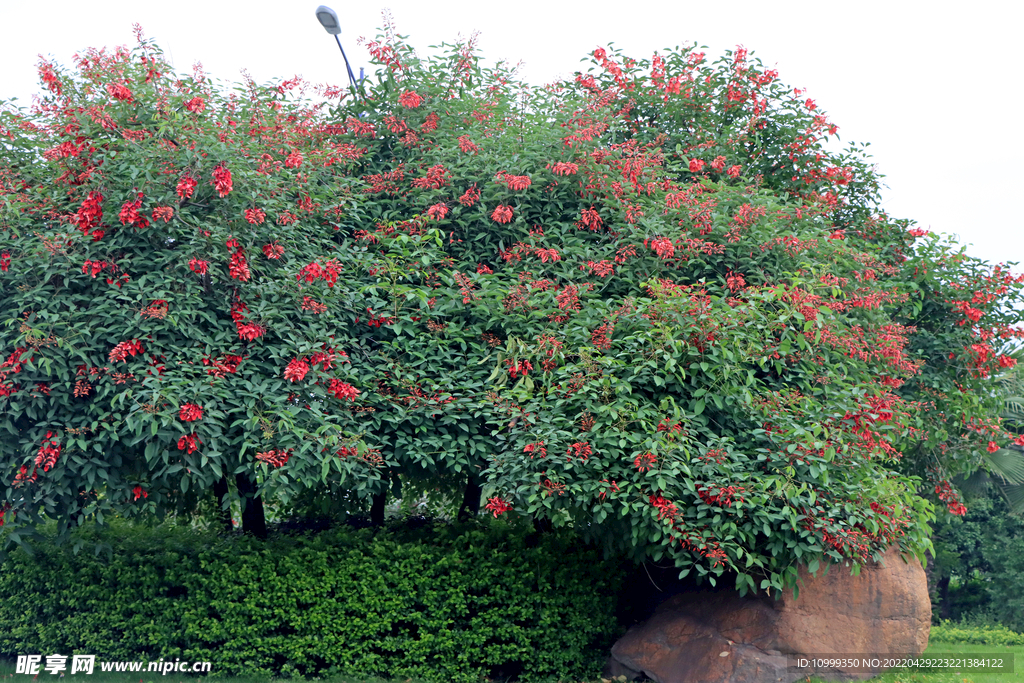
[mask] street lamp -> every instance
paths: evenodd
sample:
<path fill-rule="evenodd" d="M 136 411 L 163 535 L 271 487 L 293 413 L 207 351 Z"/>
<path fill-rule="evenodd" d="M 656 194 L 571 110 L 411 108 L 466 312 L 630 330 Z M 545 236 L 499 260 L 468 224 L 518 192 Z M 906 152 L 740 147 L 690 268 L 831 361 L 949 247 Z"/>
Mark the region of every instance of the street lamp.
<path fill-rule="evenodd" d="M 322 5 L 316 9 L 316 16 L 318 20 L 327 32 L 335 37 L 335 38 L 344 60 L 352 88 L 356 89 L 356 80 L 343 49 L 338 36 L 341 32 L 340 24 L 337 13 L 329 7 Z"/>

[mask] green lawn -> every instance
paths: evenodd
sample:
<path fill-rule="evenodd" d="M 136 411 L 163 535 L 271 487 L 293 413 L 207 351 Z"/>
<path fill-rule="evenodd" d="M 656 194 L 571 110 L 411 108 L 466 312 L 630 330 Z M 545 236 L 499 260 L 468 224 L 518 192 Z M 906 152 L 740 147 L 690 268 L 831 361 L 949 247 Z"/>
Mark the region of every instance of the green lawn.
<path fill-rule="evenodd" d="M 979 673 L 965 673 L 952 670 L 940 673 L 890 672 L 872 679 L 870 683 L 1009 683 L 1013 681 L 1024 681 L 1024 646 L 1003 646 L 960 643 L 932 642 L 924 655 L 986 654 L 991 655 L 1004 655 L 1013 654 L 1015 658 L 1015 674 Z M 162 675 L 150 673 L 135 674 L 121 673 L 107 673 L 96 671 L 91 675 L 83 677 L 83 683 L 193 683 L 199 683 L 203 678 L 190 678 L 177 674 Z M 14 661 L 0 659 L 0 683 L 16 683 L 33 680 L 24 674 L 16 675 Z M 391 680 L 372 678 L 338 677 L 323 679 L 323 683 L 422 683 L 413 679 Z M 269 678 L 241 678 L 206 679 L 220 683 L 271 683 Z M 38 675 L 37 681 L 58 680 L 60 677 L 44 672 Z M 811 678 L 810 683 L 819 683 L 820 679 Z M 83 675 L 75 674 L 75 679 Z"/>

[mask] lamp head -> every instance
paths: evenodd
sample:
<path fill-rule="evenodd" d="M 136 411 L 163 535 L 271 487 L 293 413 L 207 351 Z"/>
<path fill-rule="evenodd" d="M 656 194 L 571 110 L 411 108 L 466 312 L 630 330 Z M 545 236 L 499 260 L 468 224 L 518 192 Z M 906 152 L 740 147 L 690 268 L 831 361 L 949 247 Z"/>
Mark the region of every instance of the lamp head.
<path fill-rule="evenodd" d="M 341 33 L 340 23 L 337 15 L 335 11 L 327 6 L 321 5 L 316 10 L 316 16 L 318 20 L 324 28 L 329 34 L 336 35 Z"/>

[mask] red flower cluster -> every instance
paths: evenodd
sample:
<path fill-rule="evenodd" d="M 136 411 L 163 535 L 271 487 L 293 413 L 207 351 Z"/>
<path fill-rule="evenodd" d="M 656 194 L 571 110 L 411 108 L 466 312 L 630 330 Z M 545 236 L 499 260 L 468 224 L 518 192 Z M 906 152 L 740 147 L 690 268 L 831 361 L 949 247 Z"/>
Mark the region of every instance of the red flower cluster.
<path fill-rule="evenodd" d="M 263 223 L 266 217 L 265 212 L 259 208 L 251 208 L 244 211 L 244 215 L 247 222 L 254 225 L 258 225 Z"/>
<path fill-rule="evenodd" d="M 196 405 L 191 403 L 185 403 L 180 407 L 179 418 L 184 421 L 189 422 L 202 419 L 203 415 L 203 409 Z"/>
<path fill-rule="evenodd" d="M 220 165 L 215 168 L 213 172 L 213 184 L 219 196 L 223 198 L 232 191 L 233 187 L 231 172 L 225 166 Z"/>
<path fill-rule="evenodd" d="M 515 191 L 520 191 L 528 189 L 533 181 L 527 176 L 520 176 L 504 174 L 500 175 L 509 189 Z"/>
<path fill-rule="evenodd" d="M 318 263 L 313 262 L 303 267 L 297 276 L 297 281 L 301 282 L 304 278 L 307 283 L 311 283 L 317 279 L 322 279 L 326 281 L 329 287 L 333 287 L 342 268 L 339 262 L 332 258 L 321 267 Z"/>
<path fill-rule="evenodd" d="M 547 454 L 544 440 L 539 442 L 531 443 L 524 447 L 524 452 L 534 454 L 530 456 L 532 460 L 534 456 L 546 457 Z"/>
<path fill-rule="evenodd" d="M 109 354 L 108 359 L 112 363 L 126 360 L 128 355 L 133 356 L 144 351 L 143 347 L 137 339 L 129 341 L 121 342 L 114 347 Z"/>
<path fill-rule="evenodd" d="M 292 150 L 286 158 L 284 164 L 286 168 L 298 168 L 302 163 L 304 159 L 302 154 L 296 150 Z"/>
<path fill-rule="evenodd" d="M 140 497 L 144 498 L 148 498 L 148 493 L 144 490 L 138 485 L 133 488 L 132 492 L 134 496 L 134 501 L 137 501 Z"/>
<path fill-rule="evenodd" d="M 488 499 L 488 503 L 484 506 L 485 510 L 492 512 L 494 517 L 495 518 L 504 513 L 513 509 L 512 505 L 499 497 L 493 497 Z"/>
<path fill-rule="evenodd" d="M 197 181 L 187 174 L 181 178 L 177 184 L 176 189 L 179 198 L 183 201 L 191 198 L 197 185 Z"/>
<path fill-rule="evenodd" d="M 197 450 L 196 437 L 194 434 L 190 434 L 181 436 L 177 443 L 178 450 L 185 450 L 189 455 Z"/>
<path fill-rule="evenodd" d="M 226 246 L 231 254 L 231 258 L 229 264 L 229 272 L 232 278 L 237 279 L 243 282 L 247 281 L 251 278 L 251 274 L 244 253 L 237 240 L 232 237 L 226 241 Z"/>
<path fill-rule="evenodd" d="M 461 151 L 465 153 L 475 153 L 479 151 L 479 148 L 471 141 L 469 137 L 464 135 L 458 138 L 458 143 Z"/>
<path fill-rule="evenodd" d="M 743 502 L 744 500 L 741 494 L 745 492 L 744 486 L 730 486 L 724 487 L 710 486 L 699 484 L 697 487 L 697 493 L 704 502 L 709 505 L 715 505 L 723 507 L 730 507 L 734 504 L 734 499 Z"/>
<path fill-rule="evenodd" d="M 637 456 L 634 460 L 634 466 L 642 473 L 652 468 L 657 459 L 655 455 L 649 452 Z"/>
<path fill-rule="evenodd" d="M 327 306 L 316 301 L 308 296 L 304 296 L 302 305 L 301 306 L 301 310 L 309 310 L 316 314 L 324 313 L 327 309 Z"/>
<path fill-rule="evenodd" d="M 442 202 L 433 205 L 428 208 L 427 213 L 428 216 L 435 220 L 441 220 L 445 218 L 449 211 L 447 204 Z"/>
<path fill-rule="evenodd" d="M 353 386 L 338 379 L 332 378 L 329 382 L 329 390 L 337 399 L 354 401 L 360 392 Z"/>
<path fill-rule="evenodd" d="M 185 102 L 185 107 L 189 112 L 196 113 L 202 113 L 205 108 L 205 101 L 200 97 L 195 97 Z"/>
<path fill-rule="evenodd" d="M 257 453 L 256 460 L 266 463 L 274 467 L 280 467 L 286 464 L 291 455 L 293 449 L 283 450 L 273 449 L 269 451 Z"/>
<path fill-rule="evenodd" d="M 423 101 L 423 98 L 418 94 L 412 91 L 405 91 L 399 96 L 398 101 L 401 106 L 408 108 L 418 108 Z"/>
<path fill-rule="evenodd" d="M 935 491 L 940 501 L 946 503 L 949 512 L 955 515 L 962 516 L 966 515 L 966 508 L 961 502 L 956 492 L 952 490 L 950 483 L 945 480 L 941 480 L 936 486 Z"/>
<path fill-rule="evenodd" d="M 115 99 L 120 101 L 131 102 L 132 100 L 132 93 L 126 86 L 120 83 L 109 83 L 106 87 L 109 94 Z"/>
<path fill-rule="evenodd" d="M 290 361 L 284 372 L 285 379 L 293 382 L 302 380 L 310 370 L 310 367 L 306 360 L 297 358 Z"/>
<path fill-rule="evenodd" d="M 262 250 L 266 258 L 274 260 L 280 259 L 283 254 L 284 250 L 283 246 L 278 245 L 276 241 L 271 243 L 267 244 L 262 247 Z"/>
<path fill-rule="evenodd" d="M 95 242 L 102 237 L 104 233 L 102 230 L 92 230 L 100 226 L 103 216 L 102 203 L 104 199 L 103 195 L 98 192 L 89 192 L 87 197 L 77 212 L 72 216 L 71 221 L 84 235 L 89 235 L 90 231 Z"/>
<path fill-rule="evenodd" d="M 224 355 L 223 359 L 206 357 L 203 358 L 202 362 L 204 366 L 213 366 L 207 369 L 207 374 L 216 378 L 221 378 L 228 374 L 234 374 L 244 357 L 235 355 Z"/>
<path fill-rule="evenodd" d="M 570 445 L 570 446 L 567 450 L 568 457 L 566 461 L 571 462 L 574 457 L 579 459 L 583 462 L 587 462 L 592 454 L 592 448 L 587 442 L 578 442 Z"/>
<path fill-rule="evenodd" d="M 525 377 L 533 368 L 532 364 L 527 360 L 519 361 L 510 358 L 505 361 L 510 376 L 514 379 L 521 375 Z"/>
<path fill-rule="evenodd" d="M 513 215 L 513 210 L 511 206 L 504 205 L 500 205 L 491 213 L 491 219 L 501 224 L 506 224 L 512 221 Z"/>
<path fill-rule="evenodd" d="M 579 168 L 577 164 L 568 162 L 556 162 L 552 167 L 553 173 L 558 176 L 566 176 L 576 174 Z"/>
<path fill-rule="evenodd" d="M 469 207 L 473 206 L 480 198 L 480 193 L 475 184 L 467 189 L 460 197 L 458 201 L 464 206 Z"/>
<path fill-rule="evenodd" d="M 192 257 L 189 262 L 189 268 L 194 272 L 198 274 L 205 274 L 207 271 L 209 262 Z"/>
<path fill-rule="evenodd" d="M 45 473 L 54 466 L 61 452 L 61 445 L 55 440 L 50 437 L 54 436 L 53 432 L 47 431 L 44 441 L 37 453 L 34 463 L 36 467 L 42 467 Z"/>
<path fill-rule="evenodd" d="M 174 208 L 167 206 L 163 206 L 161 207 L 155 207 L 152 212 L 153 221 L 162 220 L 166 223 L 174 216 Z"/>
<path fill-rule="evenodd" d="M 124 225 L 132 225 L 140 228 L 144 228 L 148 226 L 149 222 L 147 218 L 139 213 L 139 209 L 142 207 L 143 195 L 140 191 L 135 202 L 125 202 L 122 206 L 119 216 L 120 222 Z"/>

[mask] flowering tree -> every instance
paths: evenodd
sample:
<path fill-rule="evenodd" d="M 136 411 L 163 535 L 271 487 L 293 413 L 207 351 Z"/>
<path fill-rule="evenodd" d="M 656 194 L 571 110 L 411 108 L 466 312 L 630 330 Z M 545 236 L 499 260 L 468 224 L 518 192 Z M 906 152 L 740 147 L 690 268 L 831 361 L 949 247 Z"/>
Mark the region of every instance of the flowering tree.
<path fill-rule="evenodd" d="M 381 513 L 387 489 L 458 481 L 473 512 L 486 492 L 486 510 L 574 526 L 630 551 L 712 579 L 729 572 L 742 592 L 788 586 L 801 562 L 815 566 L 822 556 L 862 562 L 893 544 L 917 553 L 926 548 L 931 492 L 959 512 L 949 476 L 981 467 L 976 428 L 993 407 L 986 375 L 1015 361 L 995 342 L 1020 334 L 1001 311 L 1019 295 L 1021 279 L 946 255 L 941 244 L 878 211 L 878 178 L 861 152 L 827 153 L 822 142 L 837 129 L 810 101 L 738 48 L 713 64 L 691 47 L 637 62 L 598 48 L 591 71 L 545 89 L 528 89 L 507 68 L 481 69 L 470 41 L 423 61 L 391 33 L 368 45 L 381 67 L 370 91 L 327 108 L 296 98 L 297 81 L 220 93 L 204 76 L 173 77 L 153 46 L 81 57 L 79 76 L 40 66 L 49 94 L 31 111 L 4 114 L 3 315 L 4 452 L 6 522 L 25 526 L 44 513 L 71 524 L 107 514 L 160 513 L 236 476 L 238 492 L 286 501 L 314 488 L 353 492 Z"/>

